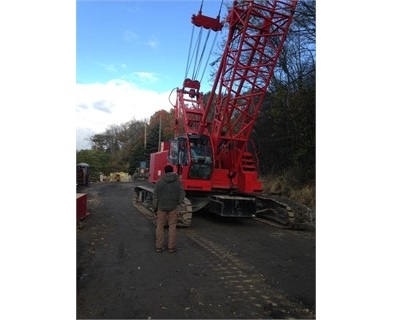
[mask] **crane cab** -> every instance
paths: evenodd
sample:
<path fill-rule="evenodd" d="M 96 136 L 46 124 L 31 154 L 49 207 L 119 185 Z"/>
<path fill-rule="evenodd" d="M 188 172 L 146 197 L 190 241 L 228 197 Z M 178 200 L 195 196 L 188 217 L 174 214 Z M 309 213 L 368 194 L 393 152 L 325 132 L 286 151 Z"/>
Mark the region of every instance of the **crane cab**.
<path fill-rule="evenodd" d="M 204 191 L 210 191 L 212 187 L 212 174 L 214 161 L 211 142 L 209 136 L 205 135 L 185 134 L 181 134 L 176 138 L 171 140 L 167 143 L 163 143 L 161 151 L 151 154 L 150 162 L 149 179 L 150 182 L 156 182 L 161 176 L 163 172 L 163 168 L 168 164 L 173 165 L 177 173 L 181 178 L 185 190 Z"/>
<path fill-rule="evenodd" d="M 213 156 L 211 143 L 209 137 L 205 135 L 199 135 L 189 134 L 187 135 L 181 135 L 170 141 L 170 148 L 168 156 L 168 162 L 176 166 L 177 166 L 177 173 L 185 179 L 210 180 L 213 166 Z"/>

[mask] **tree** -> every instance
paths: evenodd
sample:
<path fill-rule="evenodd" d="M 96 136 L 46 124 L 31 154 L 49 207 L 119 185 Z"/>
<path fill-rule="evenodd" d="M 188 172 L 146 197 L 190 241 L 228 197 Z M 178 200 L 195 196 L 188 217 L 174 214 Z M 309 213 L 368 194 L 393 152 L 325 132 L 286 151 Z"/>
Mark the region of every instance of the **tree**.
<path fill-rule="evenodd" d="M 87 163 L 90 168 L 90 176 L 91 180 L 97 180 L 100 174 L 104 174 L 108 175 L 110 173 L 109 169 L 110 161 L 111 160 L 110 155 L 100 150 L 93 149 L 91 150 L 81 150 L 76 152 L 76 160 L 77 164 L 80 163 Z"/>
<path fill-rule="evenodd" d="M 274 174 L 290 169 L 297 175 L 296 179 L 299 183 L 314 180 L 315 176 L 315 38 L 315 1 L 299 1 L 293 24 L 292 24 L 269 87 L 269 91 L 266 95 L 254 131 L 254 139 L 260 147 L 260 167 L 263 173 Z"/>

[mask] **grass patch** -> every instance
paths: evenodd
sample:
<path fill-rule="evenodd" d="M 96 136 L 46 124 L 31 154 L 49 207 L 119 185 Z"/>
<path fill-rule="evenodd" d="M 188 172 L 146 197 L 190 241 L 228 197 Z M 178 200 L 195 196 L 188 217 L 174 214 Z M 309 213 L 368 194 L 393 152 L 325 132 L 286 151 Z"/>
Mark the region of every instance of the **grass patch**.
<path fill-rule="evenodd" d="M 282 195 L 307 206 L 312 209 L 314 209 L 316 205 L 316 191 L 315 184 L 313 183 L 300 184 L 297 180 L 295 176 L 290 172 L 286 172 L 281 175 L 279 175 L 272 177 L 268 176 L 260 177 L 263 187 L 264 191 L 269 194 L 277 194 Z"/>

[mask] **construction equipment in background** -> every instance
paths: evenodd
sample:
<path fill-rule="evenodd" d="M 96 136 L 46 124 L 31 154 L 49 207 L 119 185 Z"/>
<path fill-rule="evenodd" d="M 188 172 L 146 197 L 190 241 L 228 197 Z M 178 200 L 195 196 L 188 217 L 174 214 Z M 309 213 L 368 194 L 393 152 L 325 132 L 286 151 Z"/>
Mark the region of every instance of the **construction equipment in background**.
<path fill-rule="evenodd" d="M 147 162 L 145 161 L 141 161 L 139 165 L 139 168 L 138 166 L 133 174 L 133 180 L 141 180 L 143 181 L 148 179 L 149 175 L 149 169 L 147 166 Z"/>
<path fill-rule="evenodd" d="M 86 163 L 79 163 L 78 165 L 77 163 L 76 182 L 77 186 L 88 186 L 89 184 L 90 166 Z"/>

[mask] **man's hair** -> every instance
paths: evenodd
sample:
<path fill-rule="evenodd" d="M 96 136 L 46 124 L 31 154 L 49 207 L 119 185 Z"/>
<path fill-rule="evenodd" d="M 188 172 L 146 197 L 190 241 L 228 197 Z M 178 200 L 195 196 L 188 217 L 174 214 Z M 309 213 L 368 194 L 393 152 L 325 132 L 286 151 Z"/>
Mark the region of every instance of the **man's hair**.
<path fill-rule="evenodd" d="M 165 173 L 168 173 L 173 172 L 173 167 L 170 165 L 166 165 L 164 169 Z"/>

